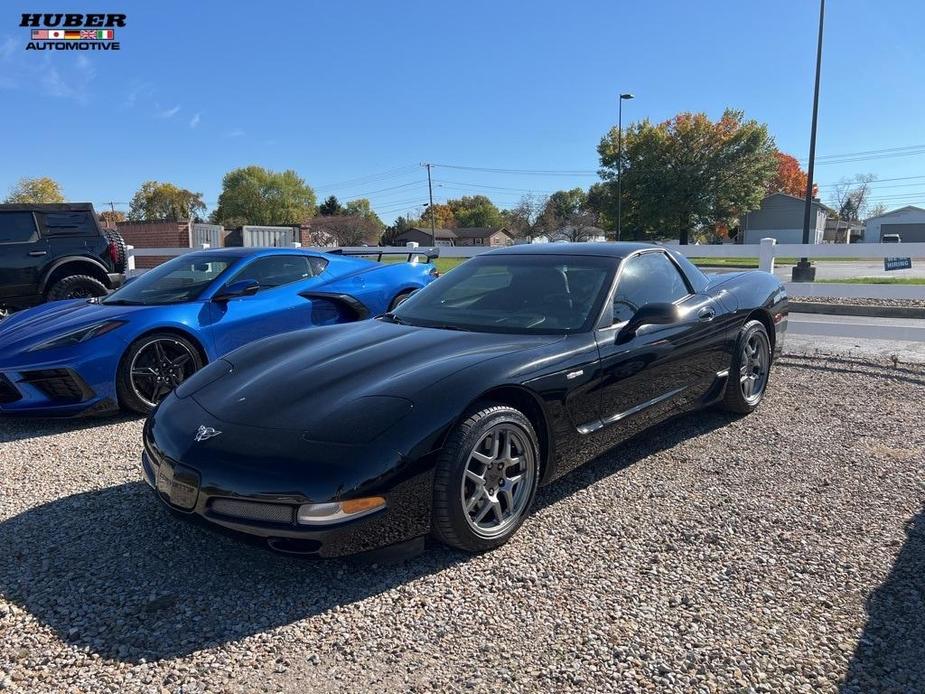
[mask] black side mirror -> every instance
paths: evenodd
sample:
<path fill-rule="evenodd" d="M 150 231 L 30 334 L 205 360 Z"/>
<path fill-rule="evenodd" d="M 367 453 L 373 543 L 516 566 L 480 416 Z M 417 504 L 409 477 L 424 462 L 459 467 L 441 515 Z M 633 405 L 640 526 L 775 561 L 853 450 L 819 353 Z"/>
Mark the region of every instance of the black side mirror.
<path fill-rule="evenodd" d="M 259 291 L 260 285 L 258 281 L 253 279 L 244 279 L 232 283 L 225 286 L 213 297 L 213 301 L 220 302 L 225 302 L 235 298 L 253 295 Z"/>
<path fill-rule="evenodd" d="M 676 305 L 669 303 L 652 303 L 642 306 L 619 332 L 616 338 L 617 343 L 624 343 L 635 337 L 639 328 L 645 325 L 656 324 L 670 324 L 679 321 L 679 311 Z"/>

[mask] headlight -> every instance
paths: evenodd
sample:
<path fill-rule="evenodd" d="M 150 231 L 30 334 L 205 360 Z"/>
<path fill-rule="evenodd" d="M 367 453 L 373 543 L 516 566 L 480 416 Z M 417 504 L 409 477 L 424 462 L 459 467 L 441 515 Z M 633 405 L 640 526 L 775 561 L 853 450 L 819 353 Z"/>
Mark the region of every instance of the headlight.
<path fill-rule="evenodd" d="M 127 321 L 117 320 L 112 320 L 99 323 L 78 329 L 53 338 L 30 348 L 30 351 L 36 351 L 71 346 L 82 343 L 112 331 L 125 324 Z"/>
<path fill-rule="evenodd" d="M 304 504 L 298 508 L 297 517 L 297 523 L 304 525 L 327 525 L 361 517 L 375 512 L 385 507 L 386 503 L 384 497 L 367 497 L 339 502 L 334 502 L 314 504 Z"/>

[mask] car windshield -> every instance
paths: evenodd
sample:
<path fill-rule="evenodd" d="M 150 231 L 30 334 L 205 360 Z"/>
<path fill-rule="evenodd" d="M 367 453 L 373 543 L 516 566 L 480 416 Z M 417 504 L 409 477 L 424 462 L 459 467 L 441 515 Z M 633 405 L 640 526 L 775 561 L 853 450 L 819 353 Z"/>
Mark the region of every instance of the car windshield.
<path fill-rule="evenodd" d="M 191 254 L 175 258 L 143 274 L 109 296 L 101 302 L 108 305 L 149 305 L 182 303 L 195 300 L 217 278 L 239 258 L 231 256 Z"/>
<path fill-rule="evenodd" d="M 473 258 L 415 294 L 389 315 L 393 320 L 418 326 L 475 331 L 541 334 L 561 334 L 587 330 L 599 311 L 617 263 L 616 258 L 558 255 L 510 255 L 501 254 Z"/>

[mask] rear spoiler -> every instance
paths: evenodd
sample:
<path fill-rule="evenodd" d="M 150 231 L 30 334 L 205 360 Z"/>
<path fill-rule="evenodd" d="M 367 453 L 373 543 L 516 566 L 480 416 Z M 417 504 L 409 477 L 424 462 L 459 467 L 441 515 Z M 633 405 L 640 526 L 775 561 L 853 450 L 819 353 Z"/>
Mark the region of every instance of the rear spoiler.
<path fill-rule="evenodd" d="M 426 256 L 428 263 L 439 257 L 440 252 L 438 247 L 403 248 L 399 247 L 348 247 L 346 248 L 337 248 L 324 251 L 328 253 L 349 256 L 377 256 L 377 261 L 381 261 L 383 256 L 388 255 L 407 255 L 410 263 L 415 256 Z"/>

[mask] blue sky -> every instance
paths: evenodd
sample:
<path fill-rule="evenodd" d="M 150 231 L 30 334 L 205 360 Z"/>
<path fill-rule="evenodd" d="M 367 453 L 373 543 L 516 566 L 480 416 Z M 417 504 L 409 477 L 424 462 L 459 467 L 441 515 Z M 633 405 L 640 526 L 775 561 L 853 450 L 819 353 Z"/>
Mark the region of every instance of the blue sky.
<path fill-rule="evenodd" d="M 322 198 L 334 192 L 341 200 L 367 196 L 385 221 L 416 210 L 428 197 L 422 161 L 466 167 L 575 172 L 555 175 L 515 174 L 436 167 L 436 199 L 484 192 L 503 208 L 516 202 L 524 190 L 543 193 L 596 181 L 598 139 L 616 122 L 617 93 L 630 90 L 638 97 L 624 108 L 624 122 L 646 117 L 658 121 L 682 111 L 703 111 L 716 118 L 729 105 L 767 123 L 780 148 L 802 159 L 807 156 L 818 5 L 814 0 L 598 2 L 585 1 L 347 2 L 124 2 L 109 10 L 127 13 L 127 27 L 116 31 L 123 50 L 111 53 L 27 52 L 28 30 L 18 27 L 21 12 L 95 10 L 79 3 L 59 2 L 52 8 L 18 1 L 6 2 L 0 17 L 0 127 L 5 135 L 0 168 L 0 194 L 23 176 L 50 176 L 60 181 L 69 199 L 125 203 L 145 179 L 169 181 L 202 193 L 211 206 L 217 200 L 224 172 L 247 164 L 296 169 Z M 816 164 L 823 199 L 841 177 L 862 173 L 878 174 L 874 197 L 891 208 L 925 201 L 925 41 L 921 41 L 925 4 L 915 0 L 837 0 L 828 4 L 817 154 L 823 156 L 916 146 L 920 148 Z"/>

